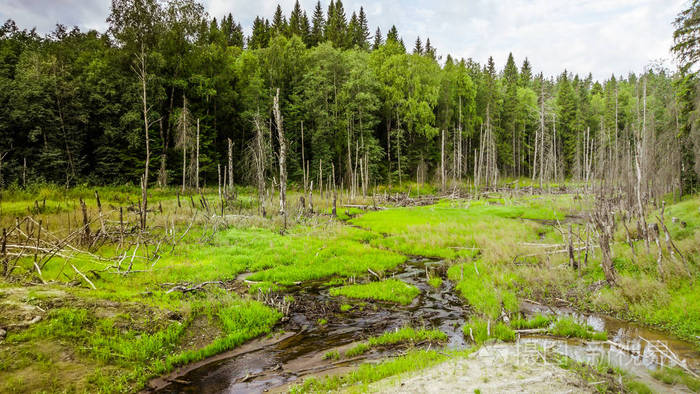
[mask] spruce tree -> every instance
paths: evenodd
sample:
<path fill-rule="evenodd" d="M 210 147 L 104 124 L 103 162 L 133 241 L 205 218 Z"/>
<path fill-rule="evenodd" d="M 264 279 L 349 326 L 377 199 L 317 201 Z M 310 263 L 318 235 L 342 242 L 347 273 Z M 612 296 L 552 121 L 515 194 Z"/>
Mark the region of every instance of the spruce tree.
<path fill-rule="evenodd" d="M 424 51 L 425 55 L 426 55 L 430 57 L 434 60 L 436 59 L 436 49 L 432 46 L 429 37 L 426 41 L 426 43 Z"/>
<path fill-rule="evenodd" d="M 503 133 L 500 139 L 500 157 L 511 165 L 511 175 L 518 175 L 514 172 L 517 165 L 515 156 L 517 147 L 516 146 L 518 135 L 516 127 L 516 122 L 518 102 L 517 103 L 518 71 L 512 54 L 510 52 L 504 70 L 503 77 L 505 88 L 505 94 L 502 112 L 502 123 Z"/>
<path fill-rule="evenodd" d="M 269 21 L 268 21 L 257 16 L 253 23 L 253 27 L 251 35 L 248 40 L 247 48 L 254 49 L 267 48 L 270 38 L 270 32 Z"/>
<path fill-rule="evenodd" d="M 325 21 L 323 12 L 320 1 L 318 1 L 313 14 L 311 31 L 310 38 L 310 46 L 315 46 L 319 44 L 324 41 Z"/>
<path fill-rule="evenodd" d="M 361 35 L 359 22 L 356 13 L 353 12 L 347 30 L 347 37 L 348 45 L 351 47 L 357 46 L 360 47 L 361 43 L 361 39 L 360 35 Z"/>
<path fill-rule="evenodd" d="M 395 25 L 392 25 L 392 26 L 387 35 L 387 41 L 390 41 L 399 42 L 399 36 L 398 31 Z"/>
<path fill-rule="evenodd" d="M 421 55 L 423 54 L 423 50 L 422 43 L 419 36 L 417 39 L 416 39 L 413 51 L 413 54 Z"/>
<path fill-rule="evenodd" d="M 335 3 L 331 2 L 332 7 L 329 5 L 329 14 L 326 29 L 326 39 L 332 42 L 337 48 L 346 48 L 349 42 L 348 38 L 346 14 L 341 0 L 337 0 Z"/>
<path fill-rule="evenodd" d="M 289 36 L 296 35 L 303 39 L 302 22 L 303 15 L 302 14 L 302 10 L 299 1 L 297 0 L 295 4 L 289 19 Z"/>
<path fill-rule="evenodd" d="M 311 30 L 309 20 L 306 12 L 304 11 L 302 15 L 301 24 L 301 38 L 308 48 L 312 45 L 311 42 Z"/>
<path fill-rule="evenodd" d="M 334 36 L 333 30 L 335 27 L 336 22 L 335 1 L 331 0 L 328 6 L 324 28 L 324 41 L 332 41 Z"/>
<path fill-rule="evenodd" d="M 273 17 L 272 26 L 271 28 L 273 36 L 280 34 L 287 35 L 288 28 L 288 24 L 286 18 L 283 13 L 281 6 L 278 4 L 277 8 Z"/>
<path fill-rule="evenodd" d="M 361 6 L 358 18 L 360 30 L 359 33 L 360 38 L 360 42 L 359 46 L 364 49 L 367 49 L 369 45 L 370 33 L 367 18 L 363 8 Z"/>
<path fill-rule="evenodd" d="M 532 77 L 532 71 L 531 66 L 529 61 L 526 57 L 521 68 L 520 75 L 520 86 L 525 87 L 529 87 L 531 83 Z"/>
<path fill-rule="evenodd" d="M 378 26 L 374 36 L 374 41 L 372 46 L 372 50 L 376 50 L 383 44 L 383 40 L 381 30 Z"/>

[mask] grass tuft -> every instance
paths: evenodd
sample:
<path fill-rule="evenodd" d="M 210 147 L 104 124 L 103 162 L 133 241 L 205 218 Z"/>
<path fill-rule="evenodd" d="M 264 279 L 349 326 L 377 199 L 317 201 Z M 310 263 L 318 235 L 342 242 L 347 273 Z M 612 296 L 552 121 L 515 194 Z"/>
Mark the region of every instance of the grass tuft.
<path fill-rule="evenodd" d="M 405 283 L 399 280 L 393 279 L 390 279 L 379 282 L 372 282 L 365 284 L 349 285 L 331 289 L 329 293 L 333 296 L 343 296 L 351 298 L 368 300 L 370 299 L 384 301 L 394 302 L 406 305 L 410 304 L 415 297 L 420 294 L 420 290 L 414 286 Z"/>
<path fill-rule="evenodd" d="M 473 319 L 463 327 L 463 331 L 466 338 L 473 339 L 476 344 L 481 344 L 490 339 L 495 339 L 506 342 L 510 342 L 515 341 L 515 331 L 503 322 L 490 323 L 481 319 Z"/>
<path fill-rule="evenodd" d="M 607 340 L 607 333 L 594 331 L 593 328 L 586 324 L 577 322 L 577 321 L 570 317 L 562 317 L 554 323 L 552 327 L 548 330 L 548 334 L 561 337 L 574 338 L 578 338 L 590 340 L 597 340 L 602 341 Z"/>

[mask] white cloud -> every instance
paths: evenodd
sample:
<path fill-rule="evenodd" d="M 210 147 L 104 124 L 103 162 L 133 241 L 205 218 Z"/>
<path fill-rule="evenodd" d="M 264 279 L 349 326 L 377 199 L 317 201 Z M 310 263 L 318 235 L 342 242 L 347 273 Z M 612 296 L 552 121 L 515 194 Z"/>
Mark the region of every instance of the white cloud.
<path fill-rule="evenodd" d="M 617 75 L 641 71 L 650 61 L 663 58 L 670 59 L 669 48 L 672 43 L 672 22 L 678 12 L 687 5 L 686 0 L 431 0 L 344 0 L 347 16 L 364 4 L 373 34 L 378 25 L 385 34 L 394 23 L 410 48 L 418 35 L 424 42 L 427 36 L 442 55 L 449 53 L 456 57 L 470 57 L 482 63 L 492 54 L 498 67 L 502 68 L 509 52 L 513 52 L 517 62 L 521 63 L 527 55 L 535 69 L 550 75 L 560 74 L 564 68 L 574 73 L 585 74 L 591 71 L 596 79 L 608 78 L 613 72 Z M 22 27 L 37 26 L 40 32 L 48 32 L 59 22 L 69 26 L 77 25 L 84 29 L 91 28 L 106 29 L 105 21 L 109 8 L 110 0 L 0 0 L 0 19 L 13 18 Z M 209 14 L 218 18 L 231 12 L 249 34 L 255 15 L 271 18 L 279 1 L 203 0 Z M 311 17 L 316 0 L 302 0 L 302 6 Z M 290 13 L 295 0 L 279 0 L 286 15 Z M 329 0 L 323 0 L 322 5 L 325 11 Z"/>

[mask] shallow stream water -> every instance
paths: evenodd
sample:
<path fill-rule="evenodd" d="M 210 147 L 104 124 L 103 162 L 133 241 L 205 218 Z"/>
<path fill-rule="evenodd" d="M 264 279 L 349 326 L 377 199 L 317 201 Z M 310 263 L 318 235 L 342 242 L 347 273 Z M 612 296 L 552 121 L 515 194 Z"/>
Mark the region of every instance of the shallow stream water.
<path fill-rule="evenodd" d="M 346 312 L 338 311 L 342 300 L 329 295 L 329 285 L 318 282 L 290 288 L 289 293 L 306 308 L 292 308 L 283 326 L 284 331 L 293 333 L 281 341 L 254 349 L 248 352 L 202 365 L 157 390 L 162 393 L 187 392 L 210 393 L 258 393 L 278 389 L 298 381 L 304 376 L 342 371 L 360 363 L 376 360 L 400 352 L 402 348 L 374 351 L 350 360 L 323 360 L 328 351 L 343 351 L 367 337 L 406 326 L 436 328 L 448 335 L 448 348 L 464 348 L 468 346 L 461 330 L 470 313 L 449 280 L 444 279 L 441 288 L 435 289 L 428 284 L 426 278 L 428 272 L 445 272 L 441 267 L 444 262 L 423 258 L 413 258 L 389 276 L 418 287 L 422 292 L 410 305 L 402 306 L 387 303 L 369 302 Z M 611 363 L 641 375 L 648 374 L 648 370 L 670 363 L 669 355 L 683 361 L 689 369 L 700 371 L 700 355 L 693 345 L 670 337 L 660 332 L 604 316 L 592 315 L 579 315 L 572 311 L 525 303 L 522 312 L 528 316 L 541 312 L 575 316 L 586 321 L 597 330 L 606 330 L 611 341 L 590 343 L 533 335 L 519 337 L 518 345 L 546 348 L 580 361 L 594 362 L 601 357 L 609 358 Z M 324 319 L 328 322 L 321 325 L 318 319 Z"/>

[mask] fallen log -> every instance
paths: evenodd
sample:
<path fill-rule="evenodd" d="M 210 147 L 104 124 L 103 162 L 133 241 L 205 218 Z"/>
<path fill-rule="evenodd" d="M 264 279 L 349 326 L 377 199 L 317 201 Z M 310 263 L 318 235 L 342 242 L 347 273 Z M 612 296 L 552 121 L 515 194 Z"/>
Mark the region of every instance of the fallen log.
<path fill-rule="evenodd" d="M 167 290 L 165 294 L 169 294 L 175 291 L 179 291 L 183 293 L 195 292 L 201 290 L 205 286 L 211 284 L 218 284 L 223 286 L 223 282 L 219 281 L 207 281 L 191 287 L 187 287 L 186 285 L 177 285 Z"/>

